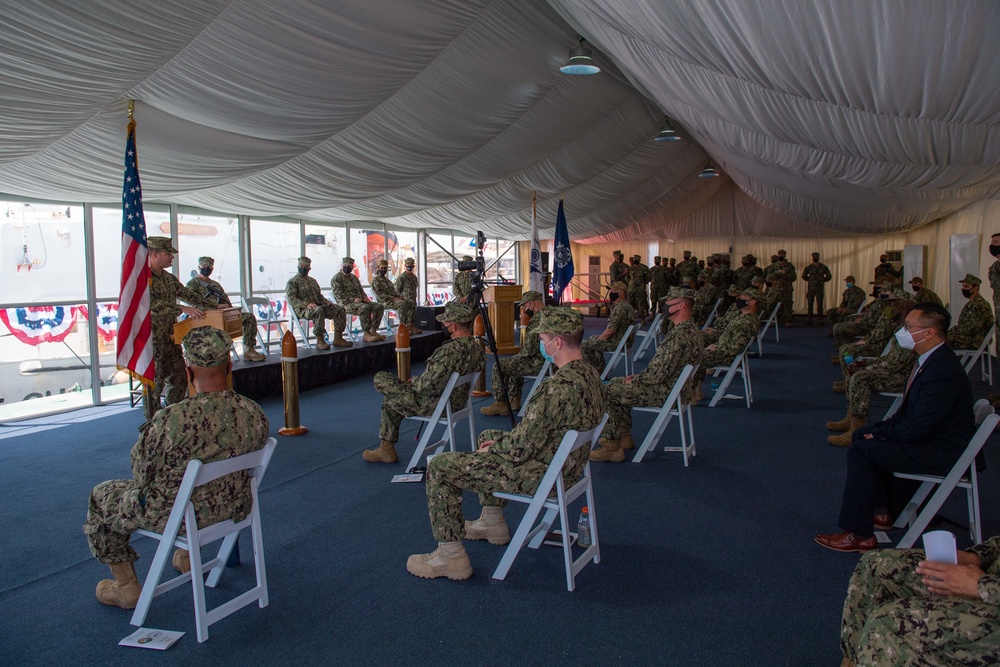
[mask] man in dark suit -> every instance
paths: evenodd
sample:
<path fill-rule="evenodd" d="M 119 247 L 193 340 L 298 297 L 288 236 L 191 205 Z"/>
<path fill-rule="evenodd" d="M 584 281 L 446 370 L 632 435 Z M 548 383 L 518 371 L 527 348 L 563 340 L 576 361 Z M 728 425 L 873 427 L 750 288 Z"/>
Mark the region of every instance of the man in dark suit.
<path fill-rule="evenodd" d="M 816 535 L 815 541 L 826 548 L 844 552 L 864 552 L 877 547 L 874 529 L 889 530 L 893 519 L 886 512 L 887 491 L 894 472 L 918 473 L 946 475 L 964 451 L 976 429 L 971 384 L 955 354 L 945 341 L 951 317 L 942 306 L 923 301 L 915 306 L 906 317 L 903 326 L 895 335 L 900 346 L 918 353 L 918 360 L 907 382 L 902 406 L 893 416 L 870 427 L 861 427 L 855 431 L 847 457 L 847 475 L 838 525 L 846 532 Z"/>

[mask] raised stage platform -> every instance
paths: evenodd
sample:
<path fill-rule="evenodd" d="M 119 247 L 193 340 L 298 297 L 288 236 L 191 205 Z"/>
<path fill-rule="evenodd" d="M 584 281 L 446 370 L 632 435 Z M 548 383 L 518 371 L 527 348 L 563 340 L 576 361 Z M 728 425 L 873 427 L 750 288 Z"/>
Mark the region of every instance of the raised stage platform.
<path fill-rule="evenodd" d="M 395 338 L 390 337 L 385 341 L 367 343 L 357 342 L 350 348 L 335 348 L 322 352 L 300 346 L 298 350 L 299 390 L 303 391 L 387 369 L 396 369 Z M 282 378 L 279 346 L 271 345 L 271 352 L 263 362 L 235 362 L 233 368 L 233 385 L 237 392 L 252 399 L 257 400 L 282 394 Z M 411 336 L 411 363 L 426 360 L 447 338 L 447 333 L 436 331 L 431 331 Z"/>

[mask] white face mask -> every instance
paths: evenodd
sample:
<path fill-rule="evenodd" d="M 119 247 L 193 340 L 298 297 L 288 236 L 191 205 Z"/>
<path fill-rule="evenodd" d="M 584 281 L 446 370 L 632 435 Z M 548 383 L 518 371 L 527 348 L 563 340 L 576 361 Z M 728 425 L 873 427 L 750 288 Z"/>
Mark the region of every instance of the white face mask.
<path fill-rule="evenodd" d="M 901 327 L 895 334 L 896 339 L 901 348 L 908 350 L 914 349 L 916 343 L 911 332 Z M 926 328 L 917 331 L 916 334 L 927 330 Z"/>

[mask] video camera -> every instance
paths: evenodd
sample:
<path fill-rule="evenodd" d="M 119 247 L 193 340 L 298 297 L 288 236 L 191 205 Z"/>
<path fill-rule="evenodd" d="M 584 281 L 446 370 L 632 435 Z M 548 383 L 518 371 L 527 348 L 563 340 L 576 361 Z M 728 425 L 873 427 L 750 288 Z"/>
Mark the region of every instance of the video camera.
<path fill-rule="evenodd" d="M 486 235 L 479 230 L 476 234 L 476 244 L 477 254 L 474 260 L 470 261 L 459 261 L 457 264 L 459 271 L 472 271 L 471 284 L 469 298 L 469 303 L 473 308 L 477 308 L 481 301 L 483 291 L 485 286 L 483 280 L 485 273 L 485 259 L 483 253 L 486 243 Z"/>

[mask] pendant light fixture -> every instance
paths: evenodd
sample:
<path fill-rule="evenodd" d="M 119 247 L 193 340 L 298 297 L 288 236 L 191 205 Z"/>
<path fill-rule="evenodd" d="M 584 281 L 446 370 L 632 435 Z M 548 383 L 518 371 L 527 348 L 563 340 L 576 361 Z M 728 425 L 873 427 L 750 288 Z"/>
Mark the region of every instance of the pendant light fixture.
<path fill-rule="evenodd" d="M 580 48 L 570 49 L 568 63 L 559 68 L 561 72 L 568 75 L 582 76 L 593 75 L 598 73 L 602 70 L 594 63 L 591 49 L 584 47 L 584 38 L 580 37 Z"/>

